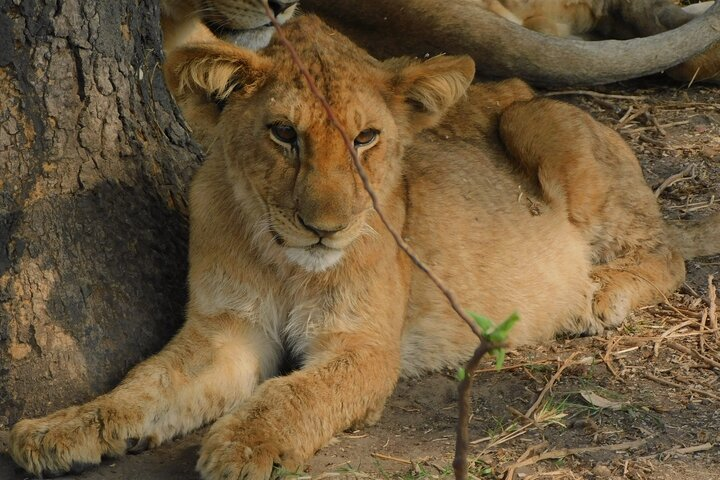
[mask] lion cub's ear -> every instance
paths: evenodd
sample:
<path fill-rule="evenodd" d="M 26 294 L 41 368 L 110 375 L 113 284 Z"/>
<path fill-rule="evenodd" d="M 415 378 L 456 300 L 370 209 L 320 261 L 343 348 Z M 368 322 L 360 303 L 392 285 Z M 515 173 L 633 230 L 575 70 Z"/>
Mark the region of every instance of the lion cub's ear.
<path fill-rule="evenodd" d="M 475 71 L 475 64 L 469 56 L 442 56 L 434 57 L 422 62 L 405 58 L 399 58 L 386 60 L 385 65 L 396 72 L 393 82 L 393 91 L 396 96 L 396 103 L 407 112 L 409 127 L 414 133 L 436 125 L 449 108 L 462 98 L 474 77 Z"/>
<path fill-rule="evenodd" d="M 172 51 L 165 63 L 164 68 L 166 82 L 194 135 L 201 144 L 211 128 L 215 126 L 230 94 L 236 91 L 243 96 L 250 96 L 259 88 L 267 77 L 271 67 L 271 61 L 250 51 L 220 41 L 192 45 Z"/>

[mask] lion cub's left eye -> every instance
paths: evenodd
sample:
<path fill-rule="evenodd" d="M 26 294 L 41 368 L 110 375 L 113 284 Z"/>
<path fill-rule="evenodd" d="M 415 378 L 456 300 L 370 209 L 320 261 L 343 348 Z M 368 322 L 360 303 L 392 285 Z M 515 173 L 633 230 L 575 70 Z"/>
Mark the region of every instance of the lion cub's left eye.
<path fill-rule="evenodd" d="M 297 142 L 297 133 L 295 129 L 291 126 L 286 124 L 273 124 L 270 126 L 270 130 L 273 137 L 277 140 L 282 143 L 293 145 Z"/>
<path fill-rule="evenodd" d="M 354 140 L 354 145 L 356 148 L 366 146 L 374 142 L 376 139 L 379 133 L 376 129 L 365 129 L 356 136 Z"/>

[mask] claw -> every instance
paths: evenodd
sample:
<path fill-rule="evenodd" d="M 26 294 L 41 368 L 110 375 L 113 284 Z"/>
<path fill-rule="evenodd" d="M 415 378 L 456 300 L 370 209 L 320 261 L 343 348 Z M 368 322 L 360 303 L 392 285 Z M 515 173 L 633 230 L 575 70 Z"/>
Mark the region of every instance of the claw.
<path fill-rule="evenodd" d="M 73 462 L 70 469 L 70 473 L 73 474 L 80 474 L 91 468 L 95 466 L 94 464 L 86 462 Z"/>
<path fill-rule="evenodd" d="M 149 448 L 149 437 L 144 437 L 139 439 L 137 438 L 130 438 L 126 440 L 126 452 L 130 454 L 138 454 L 143 452 Z"/>

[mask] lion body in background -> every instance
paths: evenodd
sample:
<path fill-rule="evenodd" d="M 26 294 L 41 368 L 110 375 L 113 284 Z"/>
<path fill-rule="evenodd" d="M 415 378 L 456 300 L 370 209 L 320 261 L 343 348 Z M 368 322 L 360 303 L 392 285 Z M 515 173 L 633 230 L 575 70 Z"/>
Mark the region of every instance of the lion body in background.
<path fill-rule="evenodd" d="M 620 10 L 616 0 L 480 0 L 480 4 L 487 10 L 512 22 L 534 31 L 561 37 L 571 37 L 596 39 L 601 38 L 614 38 L 623 39 L 655 34 L 680 25 L 695 16 L 702 14 L 713 2 L 704 2 L 682 10 L 669 0 L 653 0 L 642 2 L 634 1 L 635 5 L 646 3 L 656 12 L 657 18 L 648 17 L 648 21 L 634 24 L 625 20 L 615 13 Z M 720 43 L 706 52 L 666 71 L 671 78 L 684 82 L 693 81 L 709 81 L 720 84 Z"/>
<path fill-rule="evenodd" d="M 197 467 L 204 479 L 268 479 L 275 464 L 297 469 L 339 430 L 377 420 L 399 377 L 461 364 L 478 342 L 426 276 L 400 251 L 373 209 L 344 144 L 309 91 L 284 47 L 276 42 L 258 54 L 217 41 L 174 51 L 166 63 L 166 79 L 188 121 L 208 153 L 191 186 L 189 301 L 185 326 L 162 351 L 134 368 L 116 389 L 85 404 L 14 425 L 9 449 L 16 462 L 35 475 L 64 473 L 78 466 L 100 463 L 102 457 L 150 447 L 214 421 L 203 442 Z M 677 287 L 684 278 L 683 255 L 692 256 L 692 249 L 667 233 L 652 191 L 645 184 L 637 160 L 618 134 L 572 106 L 535 96 L 521 80 L 470 86 L 476 68 L 469 57 L 439 56 L 422 62 L 405 58 L 377 61 L 311 15 L 286 24 L 285 31 L 350 136 L 388 219 L 468 309 L 500 321 L 515 310 L 522 318 L 510 334 L 513 344 L 544 342 L 559 333 L 594 333 L 623 321 L 631 309 L 657 300 Z M 277 376 L 287 356 L 300 368 L 287 375 Z M 693 238 L 706 247 L 709 238 Z"/>
<path fill-rule="evenodd" d="M 495 31 L 483 33 L 482 29 L 491 27 L 480 21 L 482 16 L 490 12 L 531 30 L 559 37 L 627 39 L 652 35 L 676 28 L 703 12 L 713 2 L 708 2 L 685 9 L 679 7 L 671 0 L 530 0 L 466 0 L 462 28 L 469 28 L 466 54 L 474 56 L 483 73 L 483 59 L 475 55 L 476 44 L 486 43 L 485 38 L 514 38 L 509 34 L 502 34 L 507 27 L 501 24 L 492 26 Z M 257 0 L 161 0 L 161 17 L 166 53 L 185 44 L 201 41 L 212 41 L 216 36 L 244 47 L 256 50 L 270 42 L 272 31 L 261 3 Z M 361 8 L 353 9 L 352 13 L 341 11 L 341 18 L 335 21 L 356 41 L 362 40 L 367 47 L 378 47 L 377 42 L 389 42 L 412 45 L 433 45 L 443 50 L 445 43 L 445 32 L 422 28 L 423 16 L 419 11 L 415 13 L 411 23 L 418 23 L 417 28 L 403 31 L 403 38 L 392 38 L 393 32 L 378 36 L 357 26 L 367 22 L 373 25 L 365 29 L 376 29 L 371 16 L 389 8 L 385 3 L 375 6 L 366 0 Z M 704 53 L 666 71 L 673 78 L 680 81 L 703 81 L 720 82 L 720 46 L 715 46 Z M 543 69 L 542 60 L 531 58 L 545 47 L 536 39 L 529 43 L 534 46 L 532 51 L 520 52 L 504 49 L 491 50 L 495 56 L 528 57 L 527 63 L 539 62 L 539 69 Z M 297 0 L 272 0 L 271 4 L 280 22 L 285 22 L 295 14 Z M 334 0 L 305 0 L 310 9 L 322 7 L 321 15 L 345 8 Z M 456 25 L 454 14 L 443 12 L 443 7 L 430 0 L 428 4 L 432 9 L 432 16 L 447 25 Z M 401 53 L 419 55 L 425 52 L 408 50 Z M 511 59 L 493 58 L 494 63 L 503 63 Z M 519 68 L 513 75 L 523 76 Z M 647 65 L 637 65 L 640 72 Z M 594 83 L 591 78 L 584 83 Z M 473 27 L 473 23 L 484 26 Z"/>

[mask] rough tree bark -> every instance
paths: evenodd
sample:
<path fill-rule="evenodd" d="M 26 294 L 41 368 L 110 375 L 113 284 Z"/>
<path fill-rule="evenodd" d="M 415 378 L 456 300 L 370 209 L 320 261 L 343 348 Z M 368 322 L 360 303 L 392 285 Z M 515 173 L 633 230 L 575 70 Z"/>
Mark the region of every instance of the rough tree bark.
<path fill-rule="evenodd" d="M 190 139 L 165 88 L 160 68 L 161 44 L 158 0 L 116 0 L 99 2 L 78 0 L 0 0 L 0 428 L 24 416 L 41 414 L 101 393 L 116 383 L 130 367 L 165 343 L 181 322 L 185 291 L 186 258 L 185 187 L 201 155 Z"/>

